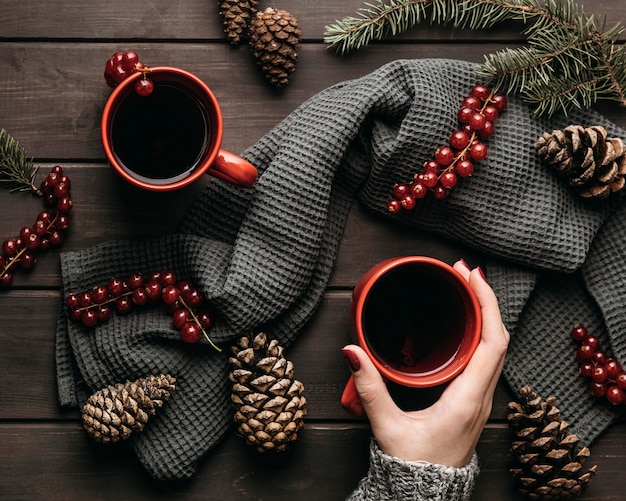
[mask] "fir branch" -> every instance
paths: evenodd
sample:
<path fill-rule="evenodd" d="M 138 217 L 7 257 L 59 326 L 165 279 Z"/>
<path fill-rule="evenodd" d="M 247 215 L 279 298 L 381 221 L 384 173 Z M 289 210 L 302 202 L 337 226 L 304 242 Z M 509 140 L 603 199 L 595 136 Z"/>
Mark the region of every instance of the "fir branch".
<path fill-rule="evenodd" d="M 626 107 L 626 52 L 623 47 L 619 49 L 615 45 L 623 30 L 619 23 L 606 31 L 604 19 L 600 26 L 594 17 L 586 15 L 582 7 L 570 0 L 546 0 L 541 3 L 537 0 L 390 0 L 387 4 L 382 0 L 374 4 L 365 4 L 357 17 L 350 17 L 326 27 L 325 42 L 342 54 L 407 30 L 421 22 L 444 25 L 475 30 L 486 29 L 506 20 L 517 20 L 527 25 L 523 33 L 527 38 L 529 47 L 514 50 L 508 49 L 487 55 L 480 69 L 497 91 L 519 93 L 535 106 L 534 114 L 551 114 L 559 110 L 565 113 L 570 109 L 588 107 L 601 99 L 613 100 Z"/>
<path fill-rule="evenodd" d="M 11 191 L 32 191 L 41 196 L 41 192 L 35 185 L 35 176 L 38 168 L 34 166 L 32 160 L 27 158 L 24 150 L 14 138 L 7 133 L 4 129 L 0 129 L 0 185 L 7 187 Z"/>

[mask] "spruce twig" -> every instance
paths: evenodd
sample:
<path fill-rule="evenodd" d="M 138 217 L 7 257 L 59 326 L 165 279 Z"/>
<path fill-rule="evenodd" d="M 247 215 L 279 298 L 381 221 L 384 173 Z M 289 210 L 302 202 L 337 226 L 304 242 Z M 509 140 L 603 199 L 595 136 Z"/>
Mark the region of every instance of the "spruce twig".
<path fill-rule="evenodd" d="M 422 22 L 475 30 L 486 29 L 506 20 L 520 21 L 526 25 L 523 35 L 528 39 L 528 46 L 517 49 L 506 49 L 486 56 L 480 70 L 495 90 L 508 93 L 517 92 L 532 106 L 534 116 L 590 107 L 599 100 L 613 100 L 626 108 L 626 49 L 615 45 L 624 29 L 618 24 L 606 30 L 604 21 L 598 25 L 594 16 L 585 15 L 583 8 L 570 0 L 546 0 L 541 3 L 537 0 L 387 0 L 376 0 L 376 3 L 368 3 L 358 11 L 358 16 L 348 17 L 326 27 L 325 42 L 342 54 L 365 46 L 374 41 L 399 34 Z"/>
<path fill-rule="evenodd" d="M 27 158 L 24 150 L 16 140 L 3 129 L 0 129 L 0 185 L 7 187 L 11 191 L 33 191 L 38 195 L 42 195 L 41 191 L 35 186 L 35 176 L 38 168 L 34 166 L 32 159 Z"/>

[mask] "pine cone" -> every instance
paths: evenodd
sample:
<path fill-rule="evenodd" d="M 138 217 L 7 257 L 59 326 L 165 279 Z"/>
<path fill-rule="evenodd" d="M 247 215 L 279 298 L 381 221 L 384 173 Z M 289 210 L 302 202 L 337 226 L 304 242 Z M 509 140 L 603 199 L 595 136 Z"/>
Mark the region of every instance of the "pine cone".
<path fill-rule="evenodd" d="M 250 39 L 249 44 L 253 54 L 261 68 L 262 72 L 272 85 L 280 87 L 288 83 L 288 79 L 295 70 L 302 31 L 295 17 L 287 11 L 270 7 L 261 12 L 257 12 L 250 25 Z"/>
<path fill-rule="evenodd" d="M 519 484 L 519 491 L 531 499 L 548 501 L 570 499 L 579 495 L 597 471 L 596 465 L 583 472 L 583 465 L 590 453 L 588 447 L 580 448 L 578 435 L 568 432 L 568 424 L 561 419 L 560 412 L 555 405 L 555 398 L 551 396 L 544 400 L 528 386 L 524 386 L 519 392 L 522 403 L 510 402 L 507 407 L 507 417 L 510 429 L 516 434 L 516 440 L 512 442 L 511 453 L 515 464 L 510 471 Z"/>
<path fill-rule="evenodd" d="M 220 0 L 219 5 L 220 13 L 226 35 L 232 45 L 238 45 L 247 35 L 247 31 L 251 20 L 257 11 L 258 0 Z"/>
<path fill-rule="evenodd" d="M 231 398 L 235 408 L 235 420 L 238 424 L 238 434 L 244 438 L 248 444 L 255 447 L 259 452 L 270 451 L 285 451 L 290 443 L 296 440 L 299 430 L 303 427 L 306 414 L 306 399 L 303 395 L 304 385 L 293 377 L 293 363 L 284 358 L 283 349 L 275 339 L 268 342 L 266 333 L 260 333 L 255 336 L 251 335 L 242 337 L 232 349 L 234 356 L 229 359 L 232 369 L 228 379 L 233 383 Z"/>
<path fill-rule="evenodd" d="M 554 168 L 559 175 L 568 179 L 570 185 L 582 196 L 586 198 L 607 198 L 610 194 L 621 190 L 626 184 L 626 148 L 623 141 L 619 138 L 607 138 L 608 133 L 603 126 L 594 126 L 585 128 L 580 125 L 571 125 L 562 130 L 555 130 L 550 133 L 546 132 L 535 142 L 535 146 L 541 158 Z"/>
<path fill-rule="evenodd" d="M 150 417 L 167 401 L 174 388 L 175 378 L 169 375 L 162 374 L 158 376 L 152 375 L 132 382 L 128 381 L 109 386 L 91 395 L 83 407 L 82 413 L 83 425 L 88 434 L 95 440 L 106 444 L 128 439 L 133 432 L 139 432 L 143 430 Z"/>

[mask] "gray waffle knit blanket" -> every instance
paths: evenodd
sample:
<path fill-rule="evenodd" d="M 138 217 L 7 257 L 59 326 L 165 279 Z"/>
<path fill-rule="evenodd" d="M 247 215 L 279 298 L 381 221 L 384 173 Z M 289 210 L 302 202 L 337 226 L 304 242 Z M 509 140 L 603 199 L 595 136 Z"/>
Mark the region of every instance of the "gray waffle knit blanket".
<path fill-rule="evenodd" d="M 445 201 L 422 199 L 414 210 L 390 216 L 385 206 L 393 184 L 410 178 L 457 127 L 456 110 L 473 85 L 482 82 L 473 63 L 443 59 L 397 60 L 362 78 L 335 85 L 310 98 L 242 155 L 258 167 L 260 175 L 255 187 L 246 190 L 211 180 L 184 218 L 176 234 L 160 238 L 109 242 L 81 251 L 62 253 L 63 296 L 133 272 L 168 268 L 200 285 L 219 314 L 210 336 L 224 346 L 249 330 L 263 329 L 286 345 L 293 340 L 319 304 L 330 274 L 349 209 L 357 199 L 375 213 L 423 231 L 432 232 L 481 251 L 487 258 L 486 275 L 497 293 L 512 341 L 504 375 L 514 390 L 528 383 L 543 395 L 556 395 L 562 414 L 588 444 L 616 418 L 616 410 L 590 396 L 576 369 L 575 347 L 568 332 L 577 321 L 596 331 L 620 361 L 626 362 L 626 214 L 619 195 L 603 202 L 582 200 L 541 164 L 532 144 L 543 133 L 575 123 L 605 126 L 611 136 L 626 138 L 626 133 L 595 112 L 576 113 L 566 118 L 532 119 L 527 108 L 511 95 L 507 111 L 496 121 L 496 133 L 488 140 L 489 156 L 477 165 L 473 177 L 464 179 Z M 161 479 L 190 477 L 199 462 L 231 428 L 227 354 L 219 354 L 205 344 L 189 346 L 181 342 L 168 316 L 154 309 L 115 317 L 89 334 L 79 325 L 68 320 L 62 306 L 59 310 L 56 358 L 60 404 L 81 405 L 89 394 L 107 385 L 165 371 L 177 378 L 176 391 L 144 431 L 130 440 L 137 456 L 151 475 Z"/>

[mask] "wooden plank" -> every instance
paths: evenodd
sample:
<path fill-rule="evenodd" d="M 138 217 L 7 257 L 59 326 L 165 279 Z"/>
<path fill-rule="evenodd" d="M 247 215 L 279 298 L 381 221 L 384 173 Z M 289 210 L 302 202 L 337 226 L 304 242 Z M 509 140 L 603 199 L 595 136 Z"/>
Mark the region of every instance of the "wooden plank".
<path fill-rule="evenodd" d="M 122 0 L 110 0 L 105 6 L 88 1 L 80 5 L 59 0 L 42 3 L 35 0 L 23 0 L 19 2 L 10 2 L 3 10 L 3 17 L 0 21 L 0 36 L 8 38 L 33 39 L 135 39 L 154 40 L 169 38 L 179 40 L 199 39 L 224 40 L 217 2 L 194 0 L 186 2 L 173 2 L 165 0 L 126 2 Z M 305 0 L 275 0 L 271 5 L 276 8 L 286 9 L 296 16 L 303 30 L 303 39 L 308 40 L 322 40 L 326 25 L 348 16 L 354 16 L 366 3 L 362 0 L 344 0 L 340 1 L 322 0 L 312 2 Z M 519 38 L 521 23 L 507 23 L 482 32 L 433 27 L 423 22 L 398 39 L 405 40 L 448 40 L 452 41 Z M 585 11 L 598 17 L 608 15 L 610 23 L 626 19 L 626 8 L 621 0 L 608 0 L 600 2 L 587 3 Z"/>
<path fill-rule="evenodd" d="M 77 423 L 37 424 L 6 423 L 0 427 L 0 453 L 11 461 L 0 461 L 0 492 L 5 500 L 24 500 L 125 499 L 148 500 L 209 498 L 215 500 L 250 499 L 263 500 L 293 500 L 344 499 L 366 472 L 368 465 L 367 451 L 370 434 L 367 426 L 350 427 L 339 424 L 309 424 L 302 432 L 299 440 L 287 454 L 274 457 L 257 454 L 232 433 L 219 447 L 200 462 L 197 474 L 188 482 L 153 482 L 125 445 L 104 447 L 93 444 Z M 513 501 L 521 500 L 508 471 L 508 450 L 511 438 L 508 429 L 500 426 L 489 426 L 484 432 L 478 447 L 481 471 L 472 501 L 489 501 L 499 499 Z M 580 501 L 606 501 L 619 499 L 626 485 L 622 469 L 626 454 L 622 445 L 626 439 L 626 425 L 615 425 L 592 448 L 592 455 L 587 465 L 598 464 L 599 471 Z"/>
<path fill-rule="evenodd" d="M 401 58 L 452 57 L 481 63 L 485 54 L 498 49 L 498 44 L 462 45 L 454 48 L 448 44 L 401 44 L 392 46 L 376 45 L 365 53 L 354 54 L 348 61 L 334 55 L 318 44 L 303 47 L 298 67 L 289 85 L 282 92 L 270 88 L 246 53 L 234 52 L 224 44 L 177 44 L 169 43 L 137 44 L 137 49 L 147 64 L 177 65 L 195 73 L 212 87 L 221 104 L 225 126 L 223 147 L 237 153 L 249 147 L 307 98 L 335 83 L 367 74 L 388 62 Z M 104 157 L 99 134 L 100 113 L 110 92 L 102 76 L 103 63 L 117 48 L 115 44 L 67 44 L 35 43 L 0 43 L 0 74 L 5 82 L 0 97 L 0 123 L 27 151 L 29 156 L 39 159 L 85 159 L 102 161 Z M 626 116 L 617 106 L 606 106 L 607 117 L 626 127 Z"/>

